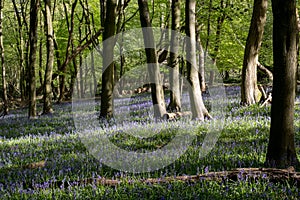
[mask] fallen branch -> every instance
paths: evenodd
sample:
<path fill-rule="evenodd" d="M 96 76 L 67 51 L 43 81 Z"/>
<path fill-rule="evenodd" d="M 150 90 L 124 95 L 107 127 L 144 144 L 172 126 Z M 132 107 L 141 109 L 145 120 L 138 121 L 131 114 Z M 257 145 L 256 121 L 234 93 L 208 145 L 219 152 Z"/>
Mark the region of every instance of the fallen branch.
<path fill-rule="evenodd" d="M 222 181 L 226 180 L 239 181 L 263 179 L 267 180 L 274 183 L 284 183 L 288 181 L 293 184 L 296 184 L 298 188 L 300 185 L 300 172 L 295 172 L 294 167 L 290 167 L 286 169 L 266 168 L 239 168 L 227 171 L 215 172 L 210 172 L 203 174 L 196 175 L 176 176 L 169 177 L 151 178 L 139 180 L 131 179 L 109 179 L 101 177 L 99 178 L 89 178 L 81 180 L 64 182 L 66 181 L 58 181 L 51 183 L 50 187 L 62 188 L 66 188 L 72 186 L 100 185 L 109 186 L 118 186 L 121 184 L 131 184 L 138 183 L 155 184 L 168 183 L 177 181 L 186 182 L 211 181 Z M 33 189 L 38 189 L 31 185 Z"/>
<path fill-rule="evenodd" d="M 273 74 L 270 70 L 265 67 L 259 62 L 257 64 L 257 68 L 268 75 L 270 82 L 274 81 L 273 80 Z"/>
<path fill-rule="evenodd" d="M 258 85 L 258 88 L 262 95 L 261 100 L 265 101 L 268 97 L 266 92 L 263 86 L 262 85 Z"/>
<path fill-rule="evenodd" d="M 263 107 L 268 104 L 271 104 L 272 102 L 272 94 L 270 93 L 266 99 L 264 101 L 261 106 L 262 107 Z"/>

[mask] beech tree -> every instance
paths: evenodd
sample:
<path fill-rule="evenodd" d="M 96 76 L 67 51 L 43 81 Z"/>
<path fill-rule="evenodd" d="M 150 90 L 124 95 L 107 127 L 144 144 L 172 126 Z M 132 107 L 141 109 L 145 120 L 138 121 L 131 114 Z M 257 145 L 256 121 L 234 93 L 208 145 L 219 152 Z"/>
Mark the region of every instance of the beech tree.
<path fill-rule="evenodd" d="M 35 118 L 37 114 L 36 111 L 36 77 L 35 73 L 36 57 L 37 47 L 38 31 L 37 33 L 38 27 L 38 16 L 39 4 L 39 0 L 31 0 L 30 3 L 30 28 L 29 33 L 30 33 L 29 37 L 30 43 L 29 64 L 28 68 L 29 75 L 28 79 L 29 79 L 29 118 Z"/>
<path fill-rule="evenodd" d="M 254 0 L 253 12 L 249 31 L 247 39 L 246 44 L 244 55 L 243 65 L 242 72 L 241 97 L 241 104 L 245 105 L 249 105 L 254 104 L 259 101 L 258 97 L 257 74 L 257 67 L 259 64 L 258 59 L 259 51 L 261 46 L 264 28 L 266 21 L 266 16 L 268 0 Z"/>
<path fill-rule="evenodd" d="M 161 118 L 166 113 L 166 109 L 165 105 L 163 88 L 161 83 L 160 72 L 158 64 L 158 60 L 156 51 L 155 46 L 154 37 L 152 27 L 149 10 L 148 4 L 148 0 L 138 0 L 139 9 L 141 26 L 143 27 L 143 36 L 145 47 L 147 62 L 148 71 L 150 79 L 151 91 L 152 100 L 154 108 L 154 117 L 157 118 Z"/>
<path fill-rule="evenodd" d="M 198 24 L 196 31 L 197 50 L 199 52 L 198 55 L 199 70 L 200 86 L 202 92 L 205 92 L 206 90 L 205 73 L 205 53 L 203 47 L 201 43 L 200 33 L 201 31 Z"/>
<path fill-rule="evenodd" d="M 170 57 L 170 62 L 169 60 L 170 66 L 169 76 L 170 80 L 170 102 L 167 110 L 175 112 L 177 112 L 181 110 L 181 104 L 180 87 L 179 66 L 178 50 L 179 48 L 179 39 L 178 37 L 180 29 L 180 0 L 172 0 L 171 8 L 172 20 L 171 28 L 172 28 L 171 36 Z"/>
<path fill-rule="evenodd" d="M 113 40 L 106 40 L 115 35 L 116 23 L 116 16 L 117 0 L 107 0 L 106 5 L 106 15 L 104 23 L 103 42 L 103 67 L 102 80 L 101 101 L 101 105 L 100 118 L 109 118 L 113 117 L 113 99 L 114 79 L 114 64 L 113 60 L 114 54 L 114 48 L 115 44 Z"/>
<path fill-rule="evenodd" d="M 54 52 L 53 31 L 52 20 L 51 9 L 51 5 L 50 0 L 44 0 L 45 4 L 45 13 L 44 11 L 45 19 L 46 30 L 47 44 L 47 60 L 45 73 L 44 82 L 44 95 L 43 97 L 44 99 L 43 114 L 53 113 L 52 104 L 52 89 L 51 85 L 52 81 L 53 65 L 54 61 Z"/>
<path fill-rule="evenodd" d="M 283 0 L 272 0 L 273 22 L 273 48 L 274 70 L 274 74 L 271 113 L 271 122 L 270 135 L 266 158 L 266 165 L 273 167 L 284 168 L 297 165 L 299 164 L 296 153 L 294 135 L 295 137 L 294 120 L 294 111 L 296 78 L 297 56 L 297 37 L 298 32 L 296 14 L 296 0 L 291 0 L 287 1 Z"/>
<path fill-rule="evenodd" d="M 3 39 L 3 16 L 4 0 L 0 0 L 0 49 L 1 55 L 2 73 L 2 86 L 3 94 L 2 92 L 3 102 L 3 113 L 2 111 L 1 115 L 7 115 L 8 113 L 8 103 L 7 90 L 6 73 L 5 57 Z"/>
<path fill-rule="evenodd" d="M 191 105 L 192 117 L 194 119 L 200 120 L 204 120 L 205 115 L 210 118 L 210 116 L 203 102 L 200 86 L 199 78 L 199 74 L 197 66 L 196 49 L 196 26 L 195 28 L 196 23 L 195 16 L 196 4 L 196 0 L 186 0 L 185 11 L 185 21 L 186 27 L 185 29 L 187 37 L 186 46 L 187 73 L 187 79 L 189 83 L 189 93 Z"/>

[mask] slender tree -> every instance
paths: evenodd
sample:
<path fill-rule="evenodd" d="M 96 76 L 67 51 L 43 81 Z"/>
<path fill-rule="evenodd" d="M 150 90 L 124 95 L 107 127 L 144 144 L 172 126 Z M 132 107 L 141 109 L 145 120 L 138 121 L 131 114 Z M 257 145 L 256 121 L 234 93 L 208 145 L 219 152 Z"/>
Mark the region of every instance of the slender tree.
<path fill-rule="evenodd" d="M 259 101 L 258 97 L 257 74 L 258 57 L 263 35 L 265 23 L 266 23 L 266 14 L 267 10 L 268 0 L 254 0 L 253 12 L 249 31 L 247 39 L 246 44 L 243 63 L 242 73 L 241 96 L 241 104 L 245 105 L 249 105 L 254 104 Z"/>
<path fill-rule="evenodd" d="M 227 8 L 228 4 L 228 2 L 224 2 L 224 0 L 220 0 L 220 2 L 219 7 L 221 12 L 219 14 L 217 18 L 217 22 L 215 38 L 214 48 L 211 57 L 212 55 L 212 59 L 213 65 L 216 65 L 217 63 L 217 59 L 219 52 L 220 47 L 222 30 L 223 24 L 227 16 L 226 15 L 225 9 Z M 215 72 L 214 70 L 210 70 L 210 72 L 209 85 L 213 85 L 215 80 Z"/>
<path fill-rule="evenodd" d="M 5 56 L 3 40 L 3 16 L 4 0 L 0 0 L 0 49 L 1 55 L 2 73 L 2 85 L 3 95 L 2 93 L 4 105 L 3 106 L 3 111 L 2 115 L 7 115 L 9 110 L 8 103 L 7 91 L 6 74 Z"/>
<path fill-rule="evenodd" d="M 163 88 L 161 83 L 160 72 L 159 68 L 157 55 L 155 47 L 154 37 L 152 27 L 149 10 L 148 4 L 148 0 L 138 0 L 139 9 L 141 26 L 143 27 L 143 33 L 144 43 L 146 48 L 145 49 L 147 59 L 148 71 L 150 79 L 151 90 L 152 100 L 154 108 L 154 117 L 157 118 L 161 118 L 166 113 L 166 109 L 165 105 Z"/>
<path fill-rule="evenodd" d="M 114 107 L 113 102 L 114 77 L 114 61 L 113 63 L 115 41 L 108 39 L 115 35 L 116 23 L 116 16 L 117 0 L 107 0 L 106 5 L 106 15 L 104 23 L 103 42 L 103 67 L 102 80 L 101 101 L 101 105 L 100 118 L 109 118 L 113 117 L 113 111 Z"/>
<path fill-rule="evenodd" d="M 53 31 L 52 19 L 51 10 L 51 1 L 49 0 L 44 0 L 45 6 L 45 13 L 44 11 L 45 19 L 46 32 L 47 42 L 47 60 L 45 73 L 44 82 L 44 94 L 43 98 L 44 98 L 43 114 L 53 113 L 52 104 L 52 89 L 51 85 L 52 81 L 53 66 L 54 60 L 54 52 Z"/>
<path fill-rule="evenodd" d="M 172 0 L 171 8 L 172 16 L 172 20 L 171 27 L 173 31 L 171 33 L 171 37 L 170 58 L 170 69 L 169 73 L 170 83 L 170 102 L 167 110 L 174 112 L 175 111 L 176 112 L 181 110 L 181 104 L 180 87 L 179 66 L 178 50 L 179 48 L 179 40 L 178 36 L 180 31 L 180 0 Z"/>
<path fill-rule="evenodd" d="M 201 43 L 200 32 L 200 27 L 198 24 L 197 28 L 196 37 L 197 45 L 198 57 L 199 69 L 200 87 L 202 92 L 204 92 L 206 91 L 205 74 L 205 53 L 203 47 Z"/>
<path fill-rule="evenodd" d="M 295 133 L 294 124 L 294 112 L 295 90 L 297 59 L 297 36 L 298 32 L 297 28 L 296 9 L 296 0 L 272 0 L 273 22 L 273 49 L 274 69 L 273 92 L 272 96 L 271 119 L 270 138 L 266 158 L 266 164 L 269 166 L 283 168 L 290 166 L 294 166 L 299 164 L 296 154 L 294 137 Z"/>
<path fill-rule="evenodd" d="M 75 11 L 78 1 L 79 0 L 75 0 L 72 4 L 70 17 L 70 21 L 68 15 L 68 9 L 66 4 L 64 0 L 63 2 L 64 8 L 67 26 L 69 35 L 68 36 L 68 40 L 65 55 L 65 59 L 59 69 L 61 73 L 59 76 L 59 83 L 60 81 L 59 87 L 60 93 L 58 101 L 59 102 L 63 101 L 65 97 L 65 93 L 66 85 L 65 86 L 66 80 L 66 73 L 67 67 L 70 61 L 72 61 L 72 59 L 70 59 L 70 53 L 72 45 L 73 39 L 73 35 L 75 22 L 74 21 Z"/>
<path fill-rule="evenodd" d="M 26 15 L 25 12 L 25 4 L 24 2 L 20 2 L 20 9 L 17 5 L 16 0 L 12 0 L 13 5 L 17 21 L 18 26 L 14 27 L 18 33 L 17 46 L 16 44 L 19 60 L 18 59 L 20 71 L 19 84 L 19 85 L 21 96 L 21 100 L 23 101 L 28 98 L 26 83 L 27 80 L 26 75 L 29 73 L 24 70 L 28 67 L 23 66 L 28 62 L 24 62 L 25 60 L 25 55 L 28 53 L 25 53 L 27 49 L 28 44 L 27 46 L 28 40 L 27 42 L 23 34 L 24 33 L 23 29 L 25 28 L 26 32 L 28 31 L 27 23 L 24 19 Z M 26 49 L 24 52 L 24 47 L 26 47 Z"/>
<path fill-rule="evenodd" d="M 36 116 L 36 77 L 35 73 L 36 57 L 37 48 L 38 28 L 38 16 L 39 4 L 39 0 L 31 0 L 30 3 L 30 28 L 29 33 L 30 33 L 29 37 L 30 43 L 29 64 L 29 70 L 28 68 L 29 75 L 28 79 L 29 79 L 29 118 L 35 118 Z"/>
<path fill-rule="evenodd" d="M 185 13 L 186 19 L 185 17 L 186 29 L 187 40 L 186 43 L 187 47 L 186 48 L 187 56 L 186 54 L 187 60 L 187 78 L 190 85 L 189 87 L 189 91 L 191 106 L 192 114 L 192 118 L 198 120 L 204 120 L 204 116 L 210 117 L 210 116 L 203 102 L 200 86 L 198 68 L 196 67 L 197 65 L 196 52 L 196 29 L 195 25 L 196 21 L 195 20 L 196 0 L 187 0 L 186 2 Z"/>

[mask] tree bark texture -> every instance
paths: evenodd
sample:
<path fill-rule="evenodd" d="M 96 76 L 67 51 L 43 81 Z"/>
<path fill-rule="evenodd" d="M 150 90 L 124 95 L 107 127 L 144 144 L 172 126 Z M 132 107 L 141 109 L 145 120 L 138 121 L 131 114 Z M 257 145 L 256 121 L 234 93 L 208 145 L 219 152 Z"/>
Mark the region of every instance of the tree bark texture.
<path fill-rule="evenodd" d="M 2 115 L 7 115 L 9 110 L 7 93 L 7 89 L 6 72 L 5 55 L 3 40 L 3 16 L 4 0 L 0 0 L 0 49 L 1 55 L 2 73 L 2 86 L 3 94 L 2 92 L 3 102 L 3 111 Z"/>
<path fill-rule="evenodd" d="M 294 166 L 299 164 L 296 154 L 294 136 L 295 132 L 294 125 L 294 112 L 295 90 L 297 59 L 297 35 L 296 4 L 296 0 L 283 1 L 285 0 L 272 0 L 273 20 L 273 48 L 274 70 L 273 90 L 272 94 L 271 121 L 270 136 L 266 159 L 266 164 L 269 166 L 281 168 L 289 166 Z"/>
<path fill-rule="evenodd" d="M 185 13 L 186 17 L 186 36 L 187 34 L 186 48 L 187 56 L 186 54 L 187 64 L 187 79 L 189 83 L 189 92 L 190 100 L 191 104 L 192 118 L 198 120 L 204 120 L 204 116 L 208 116 L 208 112 L 203 102 L 200 86 L 197 64 L 196 53 L 196 38 L 195 19 L 195 15 L 196 1 L 194 0 L 187 0 L 186 3 Z"/>
<path fill-rule="evenodd" d="M 143 28 L 143 34 L 145 49 L 147 60 L 148 71 L 150 79 L 151 90 L 152 100 L 154 108 L 154 117 L 157 118 L 162 118 L 166 111 L 163 88 L 161 83 L 160 72 L 158 62 L 157 53 L 156 53 L 154 37 L 151 22 L 148 4 L 148 0 L 138 0 L 140 16 L 141 25 Z"/>
<path fill-rule="evenodd" d="M 180 31 L 180 0 L 172 0 L 171 10 L 172 14 L 172 22 L 171 27 L 173 31 L 171 32 L 171 36 L 170 57 L 170 68 L 169 72 L 170 84 L 170 102 L 167 110 L 174 112 L 179 112 L 181 109 L 181 105 L 180 84 L 179 63 L 178 53 L 179 45 L 179 40 L 178 36 Z"/>
<path fill-rule="evenodd" d="M 53 113 L 52 102 L 52 89 L 51 85 L 52 81 L 53 65 L 54 61 L 54 52 L 53 31 L 52 21 L 51 8 L 51 4 L 50 0 L 44 0 L 45 4 L 45 20 L 47 43 L 47 60 L 45 73 L 44 82 L 44 99 L 43 114 Z"/>
<path fill-rule="evenodd" d="M 258 97 L 257 76 L 257 70 L 259 50 L 260 50 L 263 34 L 266 21 L 266 16 L 268 1 L 266 0 L 254 0 L 253 12 L 249 31 L 247 39 L 246 44 L 244 55 L 243 65 L 242 72 L 241 97 L 241 104 L 245 105 L 249 105 L 257 103 L 259 101 Z"/>
<path fill-rule="evenodd" d="M 103 41 L 103 68 L 102 79 L 101 102 L 101 106 L 100 117 L 103 118 L 108 118 L 108 119 L 113 117 L 113 111 L 114 107 L 113 102 L 114 76 L 114 64 L 113 60 L 114 54 L 114 48 L 115 44 L 114 40 L 108 38 L 115 36 L 116 22 L 116 16 L 117 0 L 107 0 L 106 5 L 106 15 L 104 24 Z"/>
<path fill-rule="evenodd" d="M 201 43 L 200 33 L 200 29 L 198 25 L 197 27 L 196 37 L 197 45 L 197 50 L 199 53 L 198 57 L 199 61 L 198 60 L 199 66 L 199 78 L 201 91 L 204 92 L 206 91 L 205 74 L 205 55 L 203 47 Z"/>
<path fill-rule="evenodd" d="M 38 27 L 38 16 L 39 4 L 39 0 L 31 0 L 30 3 L 30 29 L 29 34 L 30 32 L 29 38 L 30 42 L 30 46 L 29 51 L 30 49 L 29 58 L 29 65 L 28 67 L 29 73 L 29 118 L 36 118 L 36 77 L 35 73 L 36 57 L 37 47 L 38 31 L 37 33 Z"/>

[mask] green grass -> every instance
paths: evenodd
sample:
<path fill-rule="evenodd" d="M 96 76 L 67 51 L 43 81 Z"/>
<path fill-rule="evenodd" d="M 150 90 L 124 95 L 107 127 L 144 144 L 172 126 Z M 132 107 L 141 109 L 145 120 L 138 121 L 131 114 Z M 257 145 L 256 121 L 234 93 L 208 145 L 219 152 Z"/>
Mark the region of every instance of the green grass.
<path fill-rule="evenodd" d="M 210 171 L 222 171 L 242 167 L 262 167 L 264 164 L 269 134 L 270 118 L 270 107 L 261 108 L 256 105 L 248 107 L 238 107 L 236 101 L 229 105 L 224 128 L 222 130 L 216 144 L 206 157 L 200 157 L 203 140 L 208 133 L 211 122 L 207 121 L 198 123 L 192 134 L 196 135 L 196 138 L 186 152 L 177 160 L 171 164 L 155 171 L 136 174 L 120 172 L 101 163 L 90 154 L 74 130 L 69 104 L 55 106 L 56 113 L 50 117 L 43 116 L 36 120 L 26 120 L 26 111 L 22 110 L 13 111 L 14 116 L 2 119 L 0 125 L 0 199 L 6 199 L 256 199 L 300 199 L 300 194 L 298 188 L 290 183 L 272 183 L 263 178 L 252 180 L 244 180 L 232 181 L 226 179 L 220 182 L 201 180 L 197 182 L 186 182 L 176 181 L 169 183 L 154 184 L 144 183 L 140 181 L 149 178 L 163 178 L 169 176 L 192 175 L 204 173 Z M 160 148 L 169 143 L 176 134 L 176 130 L 169 127 L 148 138 L 136 137 L 132 134 L 115 132 L 110 136 L 110 141 L 121 148 L 139 152 L 150 151 Z M 104 177 L 110 179 L 119 179 L 125 181 L 117 186 L 107 186 L 91 184 L 85 185 L 75 185 L 78 181 L 94 177 Z M 299 154 L 300 128 L 299 117 L 300 109 L 296 106 L 295 120 L 296 144 L 297 151 Z M 44 167 L 32 169 L 23 166 L 43 160 L 47 161 Z M 73 183 L 72 186 L 64 187 L 54 186 L 56 181 Z M 142 135 L 142 131 L 152 131 L 151 125 L 145 125 L 144 129 L 134 131 Z"/>

